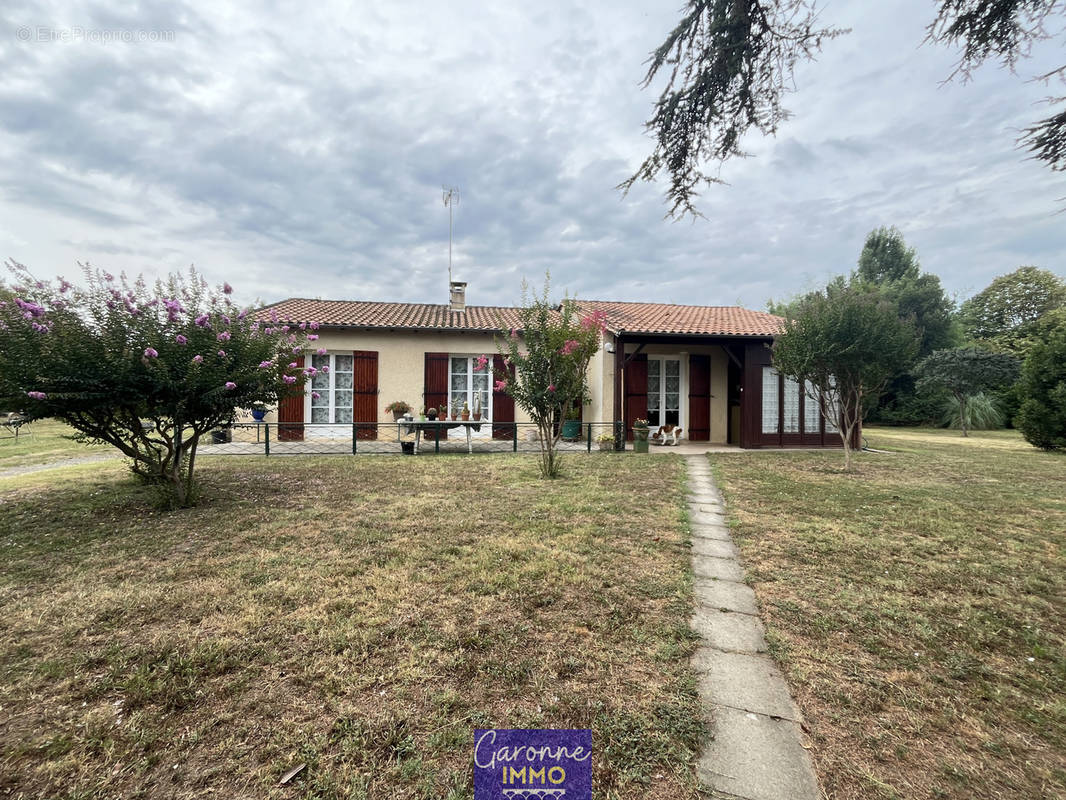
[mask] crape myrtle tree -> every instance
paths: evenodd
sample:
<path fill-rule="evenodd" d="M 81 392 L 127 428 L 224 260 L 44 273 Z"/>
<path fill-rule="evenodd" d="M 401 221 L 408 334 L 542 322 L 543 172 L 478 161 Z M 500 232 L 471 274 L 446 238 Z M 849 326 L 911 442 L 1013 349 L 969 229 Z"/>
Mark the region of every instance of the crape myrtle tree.
<path fill-rule="evenodd" d="M 531 294 L 523 285 L 523 302 L 518 311 L 519 328 L 503 331 L 497 339 L 497 348 L 503 359 L 505 371 L 495 371 L 495 389 L 511 396 L 537 426 L 541 455 L 540 468 L 543 478 L 554 478 L 559 474 L 560 457 L 556 449 L 562 424 L 570 410 L 585 403 L 588 396 L 587 370 L 590 359 L 598 351 L 605 326 L 605 311 L 582 314 L 575 300 L 567 297 L 558 307 L 549 302 L 549 281 L 545 280 L 543 294 Z"/>
<path fill-rule="evenodd" d="M 795 65 L 815 58 L 826 42 L 848 31 L 823 25 L 816 0 L 689 0 L 683 5 L 681 20 L 649 58 L 643 86 L 665 83 L 645 127 L 655 144 L 652 152 L 620 188 L 627 190 L 638 180 L 654 181 L 664 171 L 670 181 L 666 193 L 671 216 L 699 213 L 693 205 L 703 185 L 723 182 L 718 173 L 727 160 L 746 155 L 740 144 L 749 130 L 772 136 L 790 115 L 782 103 L 786 94 L 795 88 Z M 1014 72 L 1019 62 L 1029 56 L 1033 43 L 1063 35 L 1064 0 L 936 0 L 936 15 L 927 28 L 926 41 L 961 48 L 960 59 L 951 77 L 966 79 L 986 60 L 995 60 Z M 1053 170 L 1066 170 L 1066 98 L 1059 93 L 1048 101 L 1059 109 L 1024 130 L 1019 143 Z M 1066 79 L 1066 65 L 1032 78 L 1046 82 Z"/>
<path fill-rule="evenodd" d="M 912 320 L 900 318 L 895 305 L 876 291 L 838 281 L 822 291 L 809 293 L 791 305 L 782 333 L 775 340 L 773 347 L 773 365 L 780 373 L 806 387 L 809 382 L 811 399 L 818 403 L 822 414 L 835 421 L 844 446 L 845 470 L 851 469 L 853 436 L 861 425 L 866 405 L 877 398 L 891 377 L 913 360 L 918 348 L 919 334 Z"/>
<path fill-rule="evenodd" d="M 20 264 L 8 263 L 15 279 L 14 298 L 0 303 L 0 400 L 34 418 L 54 417 L 72 426 L 83 440 L 111 444 L 130 459 L 132 472 L 162 489 L 163 505 L 179 508 L 195 504 L 197 495 L 194 479 L 196 452 L 201 438 L 212 429 L 232 422 L 238 409 L 257 404 L 275 404 L 285 393 L 297 390 L 308 370 L 302 369 L 304 348 L 312 347 L 317 334 L 276 323 L 261 324 L 231 301 L 229 284 L 213 289 L 195 271 L 170 277 L 150 288 L 142 278 L 132 281 L 83 265 L 85 287 L 78 287 L 60 277 L 55 281 L 38 281 Z"/>
<path fill-rule="evenodd" d="M 925 357 L 916 365 L 917 388 L 921 391 L 931 388 L 945 388 L 956 401 L 963 436 L 968 436 L 968 422 L 967 405 L 974 396 L 1009 385 L 1017 379 L 1019 368 L 1018 360 L 1009 354 L 992 352 L 971 347 L 938 350 Z"/>

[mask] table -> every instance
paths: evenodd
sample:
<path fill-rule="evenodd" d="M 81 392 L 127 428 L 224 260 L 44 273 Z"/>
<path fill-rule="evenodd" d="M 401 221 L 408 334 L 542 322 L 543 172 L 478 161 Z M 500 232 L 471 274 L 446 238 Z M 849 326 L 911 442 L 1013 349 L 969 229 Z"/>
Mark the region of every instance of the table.
<path fill-rule="evenodd" d="M 460 420 L 436 421 L 424 420 L 401 420 L 397 422 L 399 430 L 398 438 L 402 441 L 402 437 L 413 430 L 415 434 L 414 455 L 418 454 L 423 430 L 436 430 L 463 427 L 465 431 L 468 453 L 472 453 L 471 431 L 480 431 L 482 425 L 491 424 L 484 420 L 475 421 L 471 420 L 466 421 Z"/>

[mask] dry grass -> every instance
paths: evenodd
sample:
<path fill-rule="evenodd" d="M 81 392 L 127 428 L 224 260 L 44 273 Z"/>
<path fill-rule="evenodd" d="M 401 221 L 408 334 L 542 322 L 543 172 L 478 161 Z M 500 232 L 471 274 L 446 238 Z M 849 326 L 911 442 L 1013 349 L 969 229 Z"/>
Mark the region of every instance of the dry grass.
<path fill-rule="evenodd" d="M 688 657 L 695 643 L 687 625 L 691 591 L 678 459 L 642 459 L 611 454 L 570 459 L 565 480 L 540 482 L 532 459 L 506 456 L 369 459 L 244 459 L 204 461 L 206 503 L 176 514 L 153 510 L 150 495 L 127 479 L 119 465 L 85 467 L 0 481 L 0 791 L 11 797 L 86 798 L 101 797 L 470 798 L 474 727 L 592 727 L 595 748 L 594 793 L 605 798 L 696 798 L 693 758 L 703 730 Z M 278 788 L 278 777 L 302 761 L 308 768 L 290 786 Z"/>
<path fill-rule="evenodd" d="M 897 451 L 890 455 L 862 454 L 855 475 L 840 474 L 840 453 L 713 455 L 735 531 L 768 625 L 772 650 L 782 663 L 812 732 L 816 765 L 828 798 L 1066 798 L 1066 458 L 1032 449 L 1014 432 L 975 432 L 967 439 L 948 431 L 874 429 L 866 432 L 872 447 Z"/>
<path fill-rule="evenodd" d="M 20 430 L 17 439 L 8 429 L 0 429 L 0 472 L 12 468 L 35 465 L 73 458 L 114 454 L 118 455 L 117 451 L 106 446 L 86 444 L 74 441 L 70 437 L 76 432 L 64 423 L 49 419 L 43 419 L 24 425 Z"/>

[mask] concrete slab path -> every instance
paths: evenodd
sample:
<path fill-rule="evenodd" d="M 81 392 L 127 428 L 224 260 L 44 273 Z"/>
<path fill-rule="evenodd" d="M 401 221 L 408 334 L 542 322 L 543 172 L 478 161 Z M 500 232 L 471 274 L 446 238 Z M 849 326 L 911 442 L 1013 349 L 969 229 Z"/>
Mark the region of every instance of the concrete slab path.
<path fill-rule="evenodd" d="M 696 606 L 690 625 L 702 638 L 692 663 L 698 674 L 698 690 L 709 715 L 712 737 L 705 745 L 698 763 L 698 778 L 714 797 L 748 800 L 819 800 L 822 796 L 809 754 L 803 746 L 802 718 L 778 669 L 766 653 L 764 631 L 752 589 L 743 582 L 743 570 L 723 514 L 723 504 L 705 455 L 690 455 L 685 458 L 688 471 L 688 503 L 692 534 L 692 551 Z"/>

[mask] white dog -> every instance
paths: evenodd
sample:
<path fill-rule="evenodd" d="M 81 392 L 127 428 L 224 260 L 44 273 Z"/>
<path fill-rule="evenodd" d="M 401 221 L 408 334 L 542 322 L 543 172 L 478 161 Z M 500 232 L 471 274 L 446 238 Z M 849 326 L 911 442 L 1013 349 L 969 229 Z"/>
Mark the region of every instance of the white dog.
<path fill-rule="evenodd" d="M 652 435 L 651 440 L 658 445 L 677 445 L 683 429 L 670 424 L 659 426 L 657 431 Z"/>

